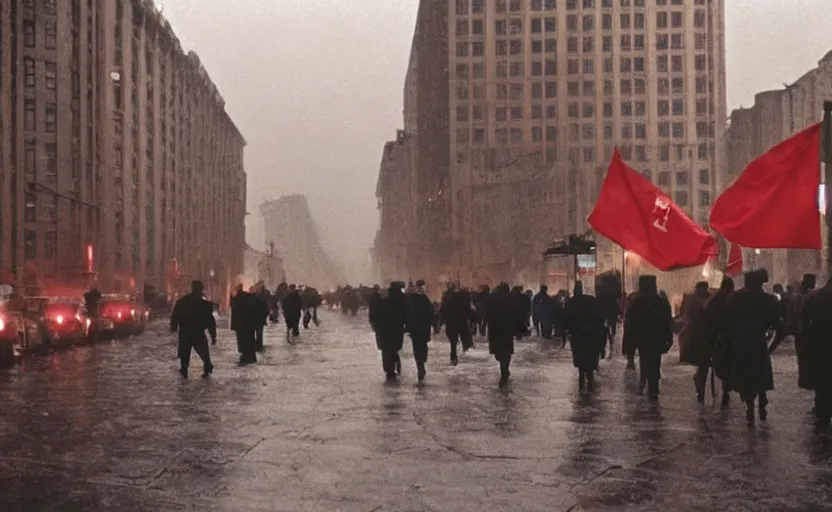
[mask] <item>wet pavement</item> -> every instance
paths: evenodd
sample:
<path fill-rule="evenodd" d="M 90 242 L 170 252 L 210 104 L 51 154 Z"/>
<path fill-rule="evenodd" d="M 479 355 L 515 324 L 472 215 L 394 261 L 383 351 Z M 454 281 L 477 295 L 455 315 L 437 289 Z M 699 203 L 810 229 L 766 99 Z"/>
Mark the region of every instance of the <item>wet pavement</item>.
<path fill-rule="evenodd" d="M 568 348 L 534 339 L 518 344 L 509 388 L 498 389 L 498 370 L 482 342 L 452 368 L 444 336 L 432 343 L 426 382 L 418 386 L 409 347 L 403 353 L 404 375 L 400 383 L 386 384 L 367 320 L 324 313 L 321 327 L 303 333 L 297 346 L 287 345 L 281 325 L 267 331 L 267 352 L 258 364 L 238 369 L 232 333 L 224 330 L 212 353 L 216 367 L 213 378 L 184 381 L 177 375 L 174 338 L 157 325 L 140 337 L 66 351 L 25 361 L 23 366 L 0 374 L 0 511 L 190 510 L 225 511 L 402 511 L 815 510 L 832 509 L 832 435 L 814 432 L 808 413 L 812 396 L 797 389 L 794 353 L 788 346 L 774 357 L 777 390 L 771 394 L 769 422 L 749 429 L 738 401 L 725 411 L 711 405 L 696 406 L 690 368 L 676 365 L 676 353 L 666 356 L 661 403 L 651 404 L 632 393 L 637 379 L 620 358 L 603 363 L 596 394 L 579 394 Z"/>

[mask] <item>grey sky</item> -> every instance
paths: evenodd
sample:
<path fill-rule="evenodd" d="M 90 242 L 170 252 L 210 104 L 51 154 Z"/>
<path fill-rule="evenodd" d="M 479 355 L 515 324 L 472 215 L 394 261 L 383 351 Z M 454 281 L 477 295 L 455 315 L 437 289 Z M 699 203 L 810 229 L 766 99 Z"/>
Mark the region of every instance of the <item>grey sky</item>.
<path fill-rule="evenodd" d="M 186 49 L 196 51 L 226 100 L 228 110 L 247 139 L 246 164 L 249 180 L 247 240 L 255 247 L 263 247 L 263 234 L 258 211 L 262 199 L 298 192 L 307 194 L 325 244 L 355 282 L 368 279 L 369 252 L 377 225 L 375 185 L 382 146 L 401 127 L 402 91 L 418 0 L 157 0 Z M 754 93 L 793 81 L 813 66 L 832 46 L 832 3 L 828 0 L 726 0 L 729 108 L 752 104 Z"/>

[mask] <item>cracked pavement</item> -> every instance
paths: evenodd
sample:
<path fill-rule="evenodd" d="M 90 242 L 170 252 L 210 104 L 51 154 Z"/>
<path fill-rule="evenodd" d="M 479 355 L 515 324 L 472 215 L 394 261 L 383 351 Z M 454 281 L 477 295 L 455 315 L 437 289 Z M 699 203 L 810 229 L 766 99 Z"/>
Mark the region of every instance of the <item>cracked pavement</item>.
<path fill-rule="evenodd" d="M 192 510 L 227 511 L 380 511 L 787 510 L 829 510 L 832 485 L 832 434 L 815 432 L 808 414 L 812 395 L 797 389 L 794 351 L 785 346 L 775 357 L 775 384 L 768 423 L 748 428 L 736 396 L 729 410 L 696 405 L 691 368 L 677 365 L 676 352 L 665 357 L 662 397 L 656 406 L 633 394 L 637 379 L 620 358 L 602 363 L 596 394 L 579 394 L 568 348 L 535 339 L 518 343 L 509 388 L 498 389 L 498 370 L 483 341 L 452 368 L 444 335 L 432 342 L 426 382 L 419 386 L 409 347 L 403 352 L 404 376 L 398 383 L 385 383 L 373 337 L 363 316 L 354 319 L 323 312 L 321 327 L 304 332 L 296 346 L 287 345 L 282 324 L 267 330 L 265 355 L 258 364 L 238 369 L 233 334 L 224 329 L 212 354 L 216 368 L 213 378 L 182 381 L 178 375 L 174 338 L 158 323 L 142 336 L 28 359 L 16 369 L 0 373 L 0 511 Z"/>

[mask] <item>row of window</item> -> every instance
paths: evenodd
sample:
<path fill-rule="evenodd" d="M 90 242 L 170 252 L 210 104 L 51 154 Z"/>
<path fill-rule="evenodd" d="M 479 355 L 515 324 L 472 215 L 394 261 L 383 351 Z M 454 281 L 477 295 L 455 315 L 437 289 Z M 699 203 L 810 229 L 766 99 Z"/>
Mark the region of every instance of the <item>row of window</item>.
<path fill-rule="evenodd" d="M 622 7 L 646 7 L 646 0 L 514 0 L 495 0 L 495 11 L 499 13 L 512 12 L 521 12 L 525 10 L 527 5 L 532 11 L 556 11 L 559 1 L 566 10 L 576 10 L 580 7 L 584 9 L 593 9 L 597 7 L 606 8 L 611 8 L 615 5 Z M 480 14 L 484 12 L 486 0 L 455 0 L 455 15 Z M 656 0 L 656 5 L 661 6 L 671 5 L 676 6 L 684 6 L 684 0 Z M 705 5 L 707 0 L 695 0 L 695 5 Z"/>
<path fill-rule="evenodd" d="M 44 47 L 49 50 L 53 50 L 57 48 L 57 22 L 53 20 L 48 20 L 44 22 Z M 25 19 L 23 22 L 23 38 L 24 46 L 28 48 L 36 48 L 37 44 L 36 24 L 34 20 L 30 19 Z"/>
<path fill-rule="evenodd" d="M 658 117 L 685 116 L 685 99 L 675 99 L 671 101 L 659 99 L 657 103 L 657 113 Z M 567 107 L 568 117 L 573 118 L 594 118 L 596 114 L 596 104 L 587 102 L 580 104 L 576 102 L 570 102 Z M 634 111 L 636 116 L 646 115 L 646 103 L 642 101 L 621 101 L 621 113 L 625 116 L 631 116 Z M 713 104 L 702 97 L 696 101 L 696 116 L 704 116 L 715 113 Z M 499 113 L 509 111 L 518 113 L 512 115 L 512 119 L 521 121 L 524 117 L 523 107 L 515 105 L 510 107 L 496 107 L 497 119 L 501 117 Z M 464 104 L 457 106 L 456 113 L 457 121 L 463 122 L 468 120 L 469 105 Z M 485 105 L 475 104 L 470 107 L 474 121 L 484 119 Z M 601 109 L 604 118 L 610 118 L 614 116 L 613 103 L 609 102 L 603 102 Z M 547 99 L 556 97 L 556 83 L 547 81 L 545 91 Z M 542 98 L 544 84 L 534 83 L 532 87 L 533 98 L 538 99 Z M 533 103 L 531 119 L 541 118 L 542 106 Z M 556 105 L 549 105 L 553 110 Z"/>
<path fill-rule="evenodd" d="M 485 35 L 485 24 L 483 19 L 479 18 L 470 19 L 457 19 L 455 32 L 458 37 Z M 524 23 L 523 18 L 511 18 L 494 20 L 494 32 L 497 36 L 518 35 L 523 33 Z M 684 15 L 682 11 L 666 12 L 656 12 L 656 25 L 658 29 L 675 28 L 680 29 L 684 28 Z M 556 33 L 557 29 L 557 17 L 546 17 L 544 18 L 531 18 L 528 31 L 533 34 Z M 641 13 L 630 14 L 622 13 L 619 18 L 621 30 L 645 30 L 645 15 Z M 593 31 L 596 27 L 596 17 L 592 14 L 585 14 L 580 19 L 580 28 L 584 31 Z M 704 9 L 697 9 L 694 14 L 694 27 L 701 29 L 707 26 L 707 16 Z M 566 27 L 569 32 L 576 32 L 579 27 L 579 18 L 575 15 L 568 15 L 566 19 Z M 613 18 L 611 14 L 604 14 L 601 18 L 601 29 L 607 31 L 613 30 Z"/>
<path fill-rule="evenodd" d="M 455 54 L 457 58 L 478 57 L 485 57 L 485 43 L 481 41 L 466 42 L 460 41 L 455 44 Z M 684 50 L 684 39 L 683 34 L 656 34 L 656 49 L 661 50 Z M 524 47 L 522 39 L 512 39 L 510 40 L 497 40 L 494 47 L 496 56 L 521 55 Z M 580 45 L 578 37 L 569 37 L 567 41 L 567 53 L 574 53 L 589 53 L 594 52 L 596 39 L 592 37 L 584 37 Z M 624 51 L 645 50 L 645 39 L 643 35 L 623 35 L 620 39 L 620 49 Z M 557 39 L 548 38 L 540 40 L 532 40 L 530 45 L 532 54 L 545 53 L 557 53 Z M 707 36 L 703 34 L 695 34 L 695 49 L 700 51 L 707 50 Z M 613 51 L 612 37 L 604 36 L 602 40 L 602 51 L 606 53 Z M 657 56 L 667 59 L 668 55 L 664 54 Z M 705 60 L 705 53 L 697 56 Z M 681 59 L 682 55 L 675 55 L 672 57 Z"/>
<path fill-rule="evenodd" d="M 472 130 L 467 127 L 456 128 L 456 143 L 461 146 L 472 144 L 478 145 L 486 143 L 487 128 L 475 126 Z M 509 144 L 522 144 L 525 140 L 524 127 L 499 126 L 494 129 L 496 143 L 504 145 Z M 558 138 L 558 131 L 556 126 L 531 126 L 531 142 L 555 142 Z M 581 126 L 576 124 L 570 125 L 569 138 L 570 142 L 579 142 L 581 135 L 584 140 L 594 140 L 596 136 L 595 132 L 596 126 L 588 123 Z M 659 136 L 663 139 L 683 139 L 685 134 L 685 123 L 660 123 L 659 130 Z M 621 136 L 619 140 L 642 139 L 647 139 L 647 127 L 643 124 L 628 125 L 621 126 Z M 697 123 L 697 132 L 702 131 L 700 138 L 714 137 L 713 133 L 708 129 L 714 126 L 708 123 Z M 670 144 L 662 144 L 659 150 L 659 161 L 670 161 Z M 615 140 L 613 125 L 603 125 L 603 139 L 609 141 Z M 698 159 L 704 160 L 709 158 L 708 146 L 702 143 L 699 147 Z M 638 161 L 646 161 L 646 147 L 638 146 L 645 155 Z M 497 121 L 504 122 L 508 120 L 507 113 L 503 113 L 505 117 Z M 676 155 L 680 161 L 684 159 L 684 155 L 680 153 Z"/>
<path fill-rule="evenodd" d="M 24 131 L 37 131 L 36 99 L 24 99 Z M 57 103 L 50 102 L 45 105 L 44 114 L 44 129 L 46 133 L 55 133 L 57 125 Z"/>
<path fill-rule="evenodd" d="M 24 57 L 24 86 L 27 88 L 35 88 L 37 85 L 37 81 L 36 60 L 30 57 Z M 57 68 L 55 62 L 47 61 L 44 64 L 43 80 L 46 88 L 52 90 L 56 90 Z"/>
<path fill-rule="evenodd" d="M 24 230 L 24 256 L 26 260 L 34 260 L 38 258 L 37 243 L 37 236 L 35 231 L 31 230 Z M 57 256 L 57 233 L 54 231 L 48 231 L 44 233 L 44 259 L 55 259 Z"/>
<path fill-rule="evenodd" d="M 506 61 L 502 60 L 496 62 L 495 69 L 495 75 L 499 78 L 520 78 L 525 76 L 526 68 L 526 63 L 521 60 Z M 667 55 L 657 56 L 657 73 L 682 73 L 684 69 L 684 60 L 682 56 L 673 56 L 669 60 Z M 531 76 L 557 76 L 557 59 L 547 59 L 542 61 L 532 60 L 530 64 Z M 636 57 L 631 60 L 623 57 L 620 63 L 622 72 L 630 71 L 640 73 L 645 71 L 645 62 L 643 57 Z M 696 71 L 702 72 L 707 70 L 707 59 L 704 54 L 695 56 L 694 65 Z M 583 59 L 581 71 L 584 74 L 591 74 L 595 73 L 594 60 L 590 59 Z M 570 58 L 567 63 L 567 71 L 571 74 L 578 74 L 579 60 Z M 604 59 L 604 73 L 613 72 L 613 59 Z M 644 79 L 635 79 L 643 83 Z"/>

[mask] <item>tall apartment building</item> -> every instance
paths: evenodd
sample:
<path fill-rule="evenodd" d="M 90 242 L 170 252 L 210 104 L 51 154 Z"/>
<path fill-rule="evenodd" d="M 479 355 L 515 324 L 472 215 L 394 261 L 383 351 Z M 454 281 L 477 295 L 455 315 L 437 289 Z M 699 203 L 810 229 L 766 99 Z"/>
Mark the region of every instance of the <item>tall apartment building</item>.
<path fill-rule="evenodd" d="M 281 255 L 286 276 L 292 283 L 313 286 L 321 290 L 333 288 L 339 284 L 344 284 L 322 245 L 305 196 L 298 194 L 279 197 L 279 199 L 262 202 L 260 209 L 264 222 L 265 241 L 267 246 L 274 245 L 274 249 Z"/>
<path fill-rule="evenodd" d="M 423 194 L 442 189 L 451 229 L 452 265 L 464 280 L 487 281 L 516 278 L 519 273 L 534 274 L 540 260 L 540 251 L 553 239 L 568 233 L 583 232 L 614 147 L 618 145 L 629 164 L 651 179 L 701 223 L 705 222 L 723 170 L 725 102 L 724 15 L 722 0 L 457 0 L 450 2 L 423 0 L 419 10 L 411 60 L 417 99 L 416 172 L 433 177 Z"/>
<path fill-rule="evenodd" d="M 726 134 L 727 150 L 727 179 L 735 179 L 748 163 L 776 144 L 810 125 L 821 121 L 823 116 L 823 103 L 832 97 L 832 50 L 819 61 L 817 67 L 807 72 L 795 82 L 780 89 L 761 92 L 756 95 L 754 105 L 748 108 L 735 109 L 731 114 L 729 127 Z M 824 274 L 821 251 L 805 250 L 763 250 L 760 255 L 749 254 L 757 266 L 768 268 L 772 282 L 787 283 L 799 281 L 803 273 L 812 272 Z"/>
<path fill-rule="evenodd" d="M 224 109 L 224 101 L 194 53 L 185 53 L 171 28 L 149 0 L 23 0 L 3 3 L 2 19 L 3 45 L 0 76 L 9 77 L 10 120 L 2 148 L 12 186 L 3 190 L 4 217 L 10 219 L 0 256 L 0 265 L 19 282 L 48 286 L 50 280 L 65 282 L 94 274 L 104 291 L 132 291 L 146 284 L 171 291 L 182 287 L 188 278 L 210 278 L 224 286 L 243 270 L 245 199 L 245 177 L 242 158 L 245 142 Z"/>
<path fill-rule="evenodd" d="M 413 236 L 415 224 L 414 200 L 417 196 L 413 193 L 411 181 L 413 177 L 410 155 L 412 146 L 410 138 L 403 130 L 399 130 L 395 141 L 386 142 L 383 149 L 376 191 L 379 213 L 379 228 L 374 251 L 378 273 L 383 283 L 399 280 L 420 279 L 411 275 L 411 267 L 415 268 L 410 252 L 422 243 Z"/>

